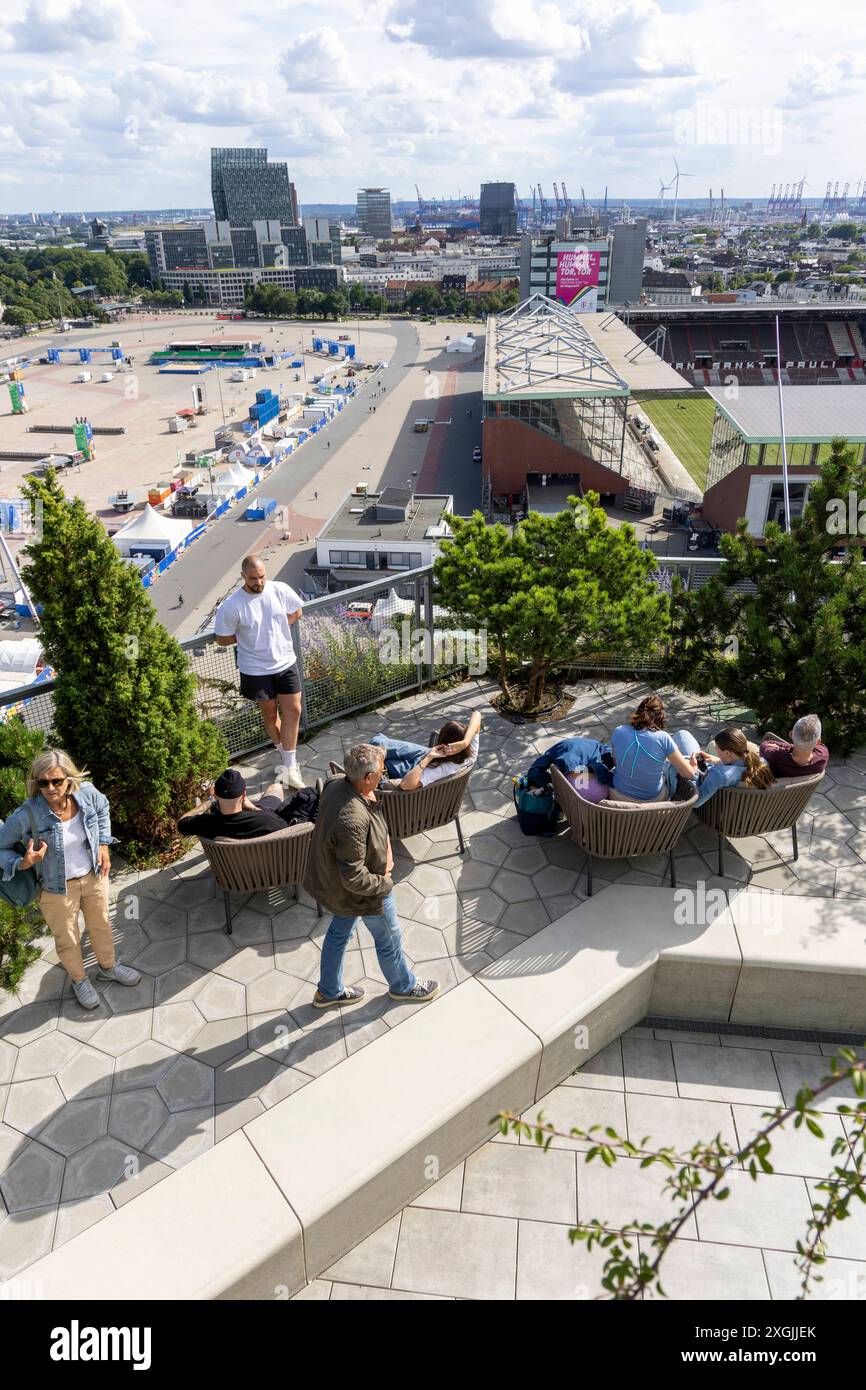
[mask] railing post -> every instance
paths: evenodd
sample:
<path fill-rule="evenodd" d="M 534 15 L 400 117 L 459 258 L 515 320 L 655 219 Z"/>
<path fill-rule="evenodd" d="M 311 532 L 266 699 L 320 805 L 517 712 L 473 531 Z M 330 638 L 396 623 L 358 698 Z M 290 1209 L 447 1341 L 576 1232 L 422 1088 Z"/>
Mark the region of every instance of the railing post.
<path fill-rule="evenodd" d="M 300 628 L 303 620 L 303 614 L 298 621 L 290 626 L 290 631 L 296 658 L 301 690 L 302 702 L 299 732 L 306 732 L 308 723 L 308 714 L 306 684 Z"/>
<path fill-rule="evenodd" d="M 422 626 L 420 577 L 416 575 L 414 579 L 414 630 L 416 635 L 415 639 L 417 644 L 419 634 L 423 632 Z M 418 690 L 422 691 L 424 684 L 424 648 L 428 640 L 425 632 L 421 644 L 416 647 L 416 665 Z"/>
<path fill-rule="evenodd" d="M 429 634 L 429 658 L 427 674 L 428 682 L 432 683 L 435 676 L 434 620 L 433 609 L 433 575 L 431 570 L 425 575 L 421 581 L 423 585 L 424 613 L 424 621 L 426 630 Z"/>

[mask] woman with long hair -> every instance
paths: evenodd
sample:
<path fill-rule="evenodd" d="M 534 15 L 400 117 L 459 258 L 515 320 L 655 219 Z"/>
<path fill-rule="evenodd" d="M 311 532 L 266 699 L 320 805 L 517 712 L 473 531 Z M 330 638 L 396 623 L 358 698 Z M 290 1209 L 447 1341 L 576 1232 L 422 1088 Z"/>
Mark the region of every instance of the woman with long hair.
<path fill-rule="evenodd" d="M 700 751 L 696 740 L 686 731 L 679 731 L 676 737 L 685 755 L 695 760 L 698 797 L 695 806 L 701 806 L 723 787 L 740 785 L 762 789 L 772 786 L 776 779 L 772 770 L 750 743 L 741 729 L 730 726 L 723 728 L 717 735 L 714 742 L 719 754 L 702 753 L 706 766 L 705 772 L 696 766 Z"/>
<path fill-rule="evenodd" d="M 0 871 L 4 880 L 10 880 L 18 870 L 35 869 L 40 887 L 36 902 L 55 940 L 59 962 L 68 972 L 77 1002 L 86 1009 L 98 1008 L 99 998 L 85 970 L 82 956 L 78 918 L 81 911 L 98 965 L 98 978 L 131 987 L 141 980 L 139 972 L 117 961 L 109 915 L 108 878 L 110 867 L 109 845 L 113 843 L 108 801 L 62 749 L 49 749 L 38 755 L 31 766 L 27 780 L 28 799 L 0 826 Z M 26 849 L 23 855 L 16 847 L 20 843 Z"/>
<path fill-rule="evenodd" d="M 466 724 L 455 720 L 447 720 L 439 730 L 433 747 L 393 739 L 377 733 L 370 741 L 385 751 L 385 771 L 391 779 L 399 779 L 399 789 L 411 790 L 426 786 L 473 765 L 478 755 L 481 716 L 476 709 Z"/>
<path fill-rule="evenodd" d="M 615 765 L 611 787 L 608 792 L 608 800 L 635 802 L 667 800 L 670 794 L 669 771 L 675 786 L 677 774 L 690 781 L 696 776 L 696 765 L 688 760 L 678 742 L 665 728 L 666 717 L 663 702 L 656 694 L 644 698 L 629 718 L 629 722 L 615 728 L 611 737 L 611 748 Z"/>

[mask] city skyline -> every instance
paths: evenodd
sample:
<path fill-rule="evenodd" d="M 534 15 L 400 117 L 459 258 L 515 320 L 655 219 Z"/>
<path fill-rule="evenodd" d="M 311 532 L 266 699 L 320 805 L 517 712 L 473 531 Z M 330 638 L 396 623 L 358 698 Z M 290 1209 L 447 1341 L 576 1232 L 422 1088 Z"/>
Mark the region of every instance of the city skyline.
<path fill-rule="evenodd" d="M 856 187 L 866 174 L 857 140 L 866 72 L 866 37 L 866 16 L 841 0 L 827 0 L 819 14 L 802 0 L 786 4 L 784 31 L 772 0 L 734 0 L 720 13 L 708 0 L 621 0 L 605 7 L 591 0 L 515 4 L 513 0 L 445 0 L 433 14 L 418 0 L 346 0 L 338 32 L 311 3 L 273 0 L 253 15 L 197 1 L 180 11 L 159 0 L 144 6 L 138 0 L 28 0 L 15 19 L 0 20 L 0 212 L 208 206 L 211 146 L 267 146 L 271 160 L 286 162 L 302 204 L 353 204 L 358 187 L 389 186 L 394 203 L 412 198 L 417 183 L 424 198 L 478 193 L 481 182 L 513 181 L 524 200 L 538 181 L 549 198 L 553 180 L 566 180 L 573 201 L 584 186 L 588 197 L 652 198 L 673 179 L 675 158 L 682 172 L 680 200 L 717 196 L 765 198 L 773 183 L 807 180 L 806 197 L 821 199 L 827 179 Z M 175 61 L 177 53 L 195 53 L 195 63 Z"/>

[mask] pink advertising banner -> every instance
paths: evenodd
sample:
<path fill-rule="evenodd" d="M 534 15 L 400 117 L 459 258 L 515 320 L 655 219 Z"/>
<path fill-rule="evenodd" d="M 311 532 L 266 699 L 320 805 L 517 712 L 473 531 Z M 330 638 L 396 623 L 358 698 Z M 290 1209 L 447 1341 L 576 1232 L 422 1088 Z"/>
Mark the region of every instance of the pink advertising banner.
<path fill-rule="evenodd" d="M 597 305 L 601 252 L 580 249 L 557 253 L 556 288 L 556 298 L 566 305 L 582 312 L 595 312 Z"/>

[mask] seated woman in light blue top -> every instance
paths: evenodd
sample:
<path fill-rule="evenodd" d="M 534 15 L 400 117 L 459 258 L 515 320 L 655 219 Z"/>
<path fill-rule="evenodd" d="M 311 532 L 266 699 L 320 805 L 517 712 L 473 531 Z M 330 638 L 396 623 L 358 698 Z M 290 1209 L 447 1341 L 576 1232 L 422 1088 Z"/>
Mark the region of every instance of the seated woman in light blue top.
<path fill-rule="evenodd" d="M 695 763 L 698 792 L 696 807 L 706 803 L 721 787 L 742 785 L 763 789 L 770 787 L 776 780 L 771 768 L 751 749 L 743 731 L 737 728 L 728 727 L 720 731 L 715 740 L 718 756 L 707 753 L 702 755 L 706 765 L 706 772 L 697 767 L 697 760 L 701 752 L 698 743 L 687 730 L 680 730 L 674 737 L 681 752 Z"/>
<path fill-rule="evenodd" d="M 697 773 L 696 764 L 684 757 L 674 738 L 664 730 L 665 714 L 661 699 L 654 695 L 642 700 L 627 724 L 618 726 L 611 736 L 611 746 L 616 765 L 613 774 L 613 784 L 608 794 L 610 800 L 646 802 L 669 799 L 669 772 L 676 786 L 676 773 L 691 781 Z"/>

